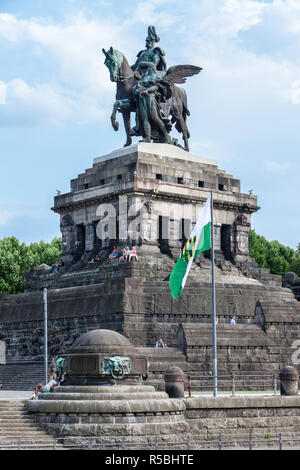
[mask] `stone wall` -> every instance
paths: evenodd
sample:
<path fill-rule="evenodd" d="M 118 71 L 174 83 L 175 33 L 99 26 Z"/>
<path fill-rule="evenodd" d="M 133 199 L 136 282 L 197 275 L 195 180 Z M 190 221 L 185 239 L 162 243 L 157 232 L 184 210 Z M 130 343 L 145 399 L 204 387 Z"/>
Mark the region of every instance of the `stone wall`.
<path fill-rule="evenodd" d="M 97 270 L 98 284 L 48 290 L 48 326 L 50 355 L 62 355 L 79 335 L 94 329 L 105 328 L 123 333 L 135 346 L 151 347 L 162 336 L 170 347 L 180 347 L 184 352 L 189 369 L 208 372 L 211 365 L 211 285 L 206 281 L 208 272 L 195 264 L 192 269 L 185 288 L 179 299 L 173 300 L 169 293 L 168 274 L 171 270 L 166 261 L 164 268 L 159 264 L 149 264 L 141 262 L 126 266 L 107 266 L 106 270 Z M 300 336 L 300 318 L 298 305 L 291 290 L 266 286 L 241 276 L 234 279 L 241 284 L 225 283 L 233 278 L 216 268 L 216 308 L 219 319 L 218 330 L 218 352 L 222 371 L 265 371 L 278 368 L 282 363 L 290 363 L 292 342 Z M 2 339 L 6 345 L 8 359 L 41 359 L 43 352 L 43 292 L 33 292 L 28 294 L 0 296 L 0 323 Z M 187 335 L 188 347 L 184 348 L 177 341 L 178 324 L 183 324 Z M 238 323 L 235 330 L 229 325 L 229 319 L 235 314 Z M 126 269 L 130 270 L 132 277 L 118 277 Z M 86 285 L 88 273 L 82 272 L 82 282 Z M 196 332 L 196 339 L 193 343 L 188 331 Z"/>
<path fill-rule="evenodd" d="M 275 433 L 283 433 L 288 434 L 299 433 L 300 427 L 300 396 L 285 397 L 279 396 L 272 396 L 252 397 L 248 396 L 246 397 L 207 397 L 184 399 L 186 410 L 185 417 L 190 426 L 190 432 L 193 437 L 206 438 L 217 437 L 219 433 L 230 435 L 249 435 L 250 430 L 254 434 L 263 434 L 266 438 L 266 447 L 268 443 L 267 437 Z"/>

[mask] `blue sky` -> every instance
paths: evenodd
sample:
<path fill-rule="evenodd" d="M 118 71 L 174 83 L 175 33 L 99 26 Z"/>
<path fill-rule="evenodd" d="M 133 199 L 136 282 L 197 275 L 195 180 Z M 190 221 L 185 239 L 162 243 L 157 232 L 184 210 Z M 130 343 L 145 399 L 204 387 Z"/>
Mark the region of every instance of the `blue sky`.
<path fill-rule="evenodd" d="M 220 168 L 241 180 L 243 193 L 253 188 L 261 210 L 253 216 L 252 224 L 256 231 L 267 238 L 295 248 L 300 241 L 299 195 L 300 103 L 300 0 L 150 0 L 146 1 L 102 0 L 0 0 L 0 151 L 1 167 L 0 204 L 0 237 L 13 235 L 25 242 L 48 240 L 59 234 L 59 217 L 50 210 L 56 190 L 68 192 L 70 180 L 92 166 L 93 158 L 123 146 L 126 137 L 122 128 L 116 133 L 109 122 L 116 86 L 110 82 L 101 49 L 112 46 L 124 52 L 130 63 L 134 63 L 137 52 L 143 49 L 148 25 L 155 24 L 161 39 L 160 46 L 165 50 L 168 66 L 184 63 L 191 63 L 203 67 L 201 74 L 188 80 L 186 86 L 191 114 L 188 123 L 191 134 L 190 145 L 192 153 L 217 160 Z"/>

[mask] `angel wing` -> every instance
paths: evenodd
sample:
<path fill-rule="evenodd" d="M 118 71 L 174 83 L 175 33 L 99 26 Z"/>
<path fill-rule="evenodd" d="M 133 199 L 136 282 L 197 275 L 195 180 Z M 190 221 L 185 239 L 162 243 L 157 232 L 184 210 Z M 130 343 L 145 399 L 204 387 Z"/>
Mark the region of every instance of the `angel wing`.
<path fill-rule="evenodd" d="M 201 72 L 202 68 L 197 66 L 189 65 L 179 65 L 177 66 L 173 66 L 168 69 L 165 76 L 164 75 L 164 80 L 166 80 L 170 82 L 171 83 L 175 83 L 179 84 L 184 83 L 186 82 L 186 78 L 192 76 Z"/>

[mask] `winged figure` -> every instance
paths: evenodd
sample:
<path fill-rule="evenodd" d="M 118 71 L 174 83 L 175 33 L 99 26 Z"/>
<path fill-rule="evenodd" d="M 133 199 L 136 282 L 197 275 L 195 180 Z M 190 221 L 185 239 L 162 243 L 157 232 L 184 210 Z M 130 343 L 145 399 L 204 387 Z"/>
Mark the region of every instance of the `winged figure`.
<path fill-rule="evenodd" d="M 182 84 L 186 82 L 186 78 L 197 74 L 204 70 L 200 67 L 192 65 L 176 65 L 178 66 L 173 66 L 168 69 L 164 77 L 164 80 L 166 80 L 171 83 L 176 84 Z"/>

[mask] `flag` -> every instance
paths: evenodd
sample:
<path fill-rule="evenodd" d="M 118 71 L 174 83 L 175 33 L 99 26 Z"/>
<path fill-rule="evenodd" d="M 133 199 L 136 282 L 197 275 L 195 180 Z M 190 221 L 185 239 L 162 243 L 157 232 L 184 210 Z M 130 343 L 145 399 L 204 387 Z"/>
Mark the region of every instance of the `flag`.
<path fill-rule="evenodd" d="M 175 299 L 179 297 L 185 285 L 187 277 L 193 261 L 200 253 L 210 249 L 211 245 L 211 193 L 204 206 L 188 240 L 187 241 L 180 255 L 170 276 L 169 285 L 172 297 Z"/>

